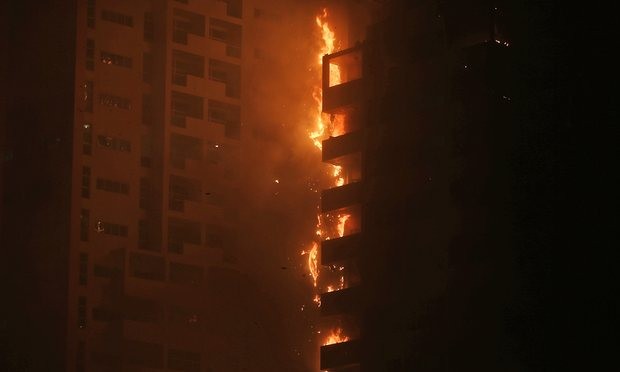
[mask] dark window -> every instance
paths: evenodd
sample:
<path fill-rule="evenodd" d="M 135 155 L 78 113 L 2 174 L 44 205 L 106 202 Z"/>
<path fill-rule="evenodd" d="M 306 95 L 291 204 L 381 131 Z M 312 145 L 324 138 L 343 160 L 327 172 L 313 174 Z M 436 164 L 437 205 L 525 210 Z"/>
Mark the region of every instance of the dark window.
<path fill-rule="evenodd" d="M 187 243 L 197 245 L 202 245 L 201 228 L 201 223 L 188 220 L 176 218 L 169 218 L 168 223 L 168 251 L 176 253 L 183 253 L 184 244 Z"/>
<path fill-rule="evenodd" d="M 139 220 L 138 231 L 139 240 L 138 241 L 139 245 L 138 246 L 139 249 L 147 250 L 151 250 L 149 248 L 149 233 L 148 224 L 146 220 Z"/>
<path fill-rule="evenodd" d="M 151 255 L 134 253 L 130 257 L 130 275 L 134 277 L 151 280 L 163 281 L 165 277 L 165 262 L 163 257 Z"/>
<path fill-rule="evenodd" d="M 118 66 L 128 68 L 132 68 L 132 58 L 124 56 L 104 51 L 101 51 L 100 58 L 101 62 L 105 64 Z"/>
<path fill-rule="evenodd" d="M 201 357 L 200 353 L 197 353 L 183 350 L 169 349 L 168 352 L 168 369 L 189 372 L 200 372 L 200 361 Z"/>
<path fill-rule="evenodd" d="M 90 123 L 84 123 L 83 126 L 83 154 L 86 155 L 91 155 L 92 153 L 92 142 L 93 138 L 92 133 L 92 124 Z"/>
<path fill-rule="evenodd" d="M 148 168 L 150 168 L 152 164 L 152 153 L 153 153 L 151 137 L 147 135 L 143 135 L 141 139 L 141 166 Z"/>
<path fill-rule="evenodd" d="M 212 39 L 220 41 L 226 44 L 226 56 L 240 58 L 241 57 L 242 35 L 242 27 L 239 25 L 214 18 L 210 18 L 209 37 Z"/>
<path fill-rule="evenodd" d="M 218 0 L 227 4 L 227 14 L 228 16 L 238 18 L 242 18 L 242 0 Z"/>
<path fill-rule="evenodd" d="M 188 34 L 192 34 L 198 36 L 205 36 L 205 19 L 203 15 L 179 9 L 174 9 L 173 28 L 173 41 L 182 44 L 187 44 L 188 40 Z"/>
<path fill-rule="evenodd" d="M 87 320 L 87 308 L 86 297 L 82 296 L 79 296 L 78 301 L 78 326 L 81 330 L 82 329 L 86 328 Z"/>
<path fill-rule="evenodd" d="M 197 160 L 202 160 L 202 140 L 198 138 L 172 133 L 170 140 L 170 159 L 172 166 L 180 169 L 184 169 L 186 159 Z"/>
<path fill-rule="evenodd" d="M 100 135 L 97 136 L 98 143 L 100 146 L 114 150 L 127 152 L 131 152 L 131 145 L 129 141 L 117 138 Z"/>
<path fill-rule="evenodd" d="M 80 219 L 80 237 L 81 241 L 88 241 L 89 219 L 89 210 L 83 209 L 81 210 Z"/>
<path fill-rule="evenodd" d="M 154 39 L 154 26 L 153 13 L 149 12 L 145 12 L 147 13 L 144 13 L 144 25 L 143 36 L 145 41 L 153 41 Z"/>
<path fill-rule="evenodd" d="M 95 21 L 96 15 L 95 0 L 88 0 L 87 5 L 87 27 L 93 29 L 95 28 Z"/>
<path fill-rule="evenodd" d="M 107 94 L 99 94 L 99 103 L 105 106 L 118 108 L 127 110 L 131 109 L 131 104 L 130 100 L 125 98 L 113 95 Z"/>
<path fill-rule="evenodd" d="M 181 127 L 186 127 L 185 118 L 188 117 L 199 119 L 203 119 L 203 107 L 204 103 L 202 97 L 192 95 L 173 91 L 172 94 L 172 124 Z"/>
<path fill-rule="evenodd" d="M 130 27 L 133 27 L 133 19 L 131 16 L 116 12 L 107 10 L 102 10 L 101 16 L 103 20 L 122 25 Z"/>
<path fill-rule="evenodd" d="M 151 53 L 143 53 L 143 82 L 150 84 L 152 83 L 153 75 L 153 57 Z"/>
<path fill-rule="evenodd" d="M 99 221 L 97 225 L 97 229 L 105 234 L 109 235 L 127 237 L 128 235 L 128 227 L 125 225 L 116 224 L 107 222 Z"/>
<path fill-rule="evenodd" d="M 92 71 L 94 70 L 95 44 L 95 41 L 92 39 L 87 39 L 86 54 L 86 69 Z"/>
<path fill-rule="evenodd" d="M 169 274 L 170 282 L 177 284 L 188 285 L 199 285 L 202 281 L 203 273 L 203 269 L 197 266 L 185 264 L 170 262 L 170 272 Z"/>
<path fill-rule="evenodd" d="M 201 185 L 199 180 L 174 175 L 170 175 L 169 182 L 169 209 L 177 211 L 184 211 L 184 202 L 187 200 L 192 201 L 196 201 L 200 200 L 201 194 Z"/>
<path fill-rule="evenodd" d="M 140 188 L 139 203 L 139 207 L 143 209 L 148 209 L 150 189 L 149 180 L 145 177 L 141 177 L 140 180 Z"/>
<path fill-rule="evenodd" d="M 97 189 L 110 192 L 123 194 L 127 195 L 129 191 L 129 187 L 128 184 L 116 181 L 101 178 L 97 178 L 96 185 Z"/>
<path fill-rule="evenodd" d="M 225 134 L 228 138 L 239 139 L 240 135 L 240 126 L 241 124 L 240 119 L 241 115 L 239 106 L 221 102 L 214 100 L 208 100 L 208 119 L 209 121 L 225 125 Z"/>
<path fill-rule="evenodd" d="M 173 50 L 173 73 L 172 80 L 174 84 L 186 86 L 187 80 L 187 75 L 191 75 L 200 78 L 204 77 L 204 57 L 202 56 L 177 50 Z"/>
<path fill-rule="evenodd" d="M 89 198 L 90 196 L 90 187 L 91 171 L 90 167 L 88 167 L 84 166 L 82 170 L 82 179 L 81 192 L 81 196 L 85 198 Z"/>
<path fill-rule="evenodd" d="M 88 269 L 88 254 L 84 253 L 80 253 L 79 258 L 79 284 L 82 285 L 87 285 Z"/>
<path fill-rule="evenodd" d="M 153 123 L 153 113 L 152 96 L 149 94 L 143 94 L 142 105 L 142 124 L 147 126 L 151 126 Z"/>
<path fill-rule="evenodd" d="M 239 99 L 240 95 L 241 77 L 240 66 L 214 59 L 209 59 L 209 79 L 214 81 L 223 82 L 226 86 L 225 92 L 226 96 Z"/>
<path fill-rule="evenodd" d="M 83 99 L 84 103 L 83 107 L 84 111 L 93 113 L 93 107 L 94 85 L 92 81 L 88 81 L 83 84 Z"/>

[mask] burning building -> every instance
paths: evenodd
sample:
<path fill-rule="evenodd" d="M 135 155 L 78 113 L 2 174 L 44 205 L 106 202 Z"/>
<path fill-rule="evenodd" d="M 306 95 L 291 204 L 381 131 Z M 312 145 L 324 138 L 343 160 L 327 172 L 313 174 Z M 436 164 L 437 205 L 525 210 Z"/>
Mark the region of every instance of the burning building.
<path fill-rule="evenodd" d="M 322 111 L 336 129 L 321 141 L 322 161 L 337 168 L 339 181 L 321 192 L 320 213 L 348 217 L 340 235 L 320 242 L 319 260 L 321 273 L 335 271 L 343 283 L 323 290 L 318 299 L 324 338 L 320 351 L 320 369 L 332 371 L 366 371 L 511 370 L 516 364 L 511 345 L 516 337 L 510 328 L 507 309 L 523 300 L 514 293 L 519 273 L 515 265 L 516 245 L 511 170 L 511 159 L 519 153 L 514 97 L 530 94 L 517 83 L 512 38 L 518 36 L 508 26 L 511 12 L 484 2 L 459 5 L 450 3 L 391 1 L 379 10 L 361 40 L 354 39 L 322 58 Z"/>

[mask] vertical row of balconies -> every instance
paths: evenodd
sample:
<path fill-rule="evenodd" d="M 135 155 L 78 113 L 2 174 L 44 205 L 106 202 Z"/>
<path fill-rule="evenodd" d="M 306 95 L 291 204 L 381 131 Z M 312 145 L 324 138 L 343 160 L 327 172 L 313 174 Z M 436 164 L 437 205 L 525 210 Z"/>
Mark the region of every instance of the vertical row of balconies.
<path fill-rule="evenodd" d="M 358 371 L 361 357 L 360 348 L 359 315 L 362 283 L 357 264 L 363 235 L 362 207 L 363 201 L 363 176 L 362 172 L 364 129 L 363 102 L 364 95 L 363 66 L 362 61 L 364 45 L 358 46 L 335 53 L 323 57 L 323 112 L 330 115 L 331 137 L 322 142 L 322 160 L 340 169 L 337 186 L 321 191 L 321 213 L 333 216 L 347 216 L 346 222 L 341 225 L 338 237 L 323 241 L 321 245 L 321 265 L 332 270 L 323 270 L 329 279 L 329 272 L 335 272 L 340 278 L 338 286 L 328 288 L 328 292 L 321 294 L 321 317 L 328 333 L 336 329 L 343 335 L 329 341 L 320 350 L 320 370 L 339 371 Z"/>

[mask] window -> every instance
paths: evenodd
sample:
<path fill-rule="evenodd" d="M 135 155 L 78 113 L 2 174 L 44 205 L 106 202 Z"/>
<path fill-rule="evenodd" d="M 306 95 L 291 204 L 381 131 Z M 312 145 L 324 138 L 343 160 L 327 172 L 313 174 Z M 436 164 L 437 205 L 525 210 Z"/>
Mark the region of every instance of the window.
<path fill-rule="evenodd" d="M 81 210 L 80 219 L 80 240 L 83 241 L 88 241 L 89 219 L 89 210 L 83 209 Z"/>
<path fill-rule="evenodd" d="M 103 20 L 114 23 L 130 27 L 133 27 L 133 19 L 131 16 L 122 14 L 117 12 L 106 10 L 102 10 L 101 16 Z"/>
<path fill-rule="evenodd" d="M 149 94 L 143 94 L 142 105 L 142 124 L 147 126 L 151 126 L 153 123 L 153 113 L 152 96 Z"/>
<path fill-rule="evenodd" d="M 192 201 L 196 201 L 200 200 L 201 194 L 201 186 L 199 180 L 174 175 L 170 175 L 169 182 L 169 209 L 176 211 L 184 211 L 184 202 L 187 200 Z"/>
<path fill-rule="evenodd" d="M 165 262 L 163 257 L 145 254 L 135 253 L 131 253 L 129 266 L 130 270 L 130 276 L 150 280 L 163 281 L 165 277 Z"/>
<path fill-rule="evenodd" d="M 84 253 L 80 253 L 79 258 L 79 284 L 83 286 L 87 285 L 88 263 L 88 254 Z"/>
<path fill-rule="evenodd" d="M 88 0 L 87 5 L 87 27 L 93 29 L 95 28 L 95 20 L 96 16 L 95 5 L 95 0 Z"/>
<path fill-rule="evenodd" d="M 151 12 L 148 12 L 144 13 L 144 27 L 143 34 L 144 40 L 149 42 L 154 40 L 154 26 L 153 13 Z"/>
<path fill-rule="evenodd" d="M 116 224 L 107 222 L 99 221 L 97 225 L 97 229 L 105 234 L 109 235 L 127 237 L 128 235 L 128 227 L 125 225 Z"/>
<path fill-rule="evenodd" d="M 214 40 L 222 42 L 226 44 L 226 56 L 240 58 L 241 57 L 242 27 L 239 25 L 214 18 L 210 18 L 209 37 Z"/>
<path fill-rule="evenodd" d="M 191 75 L 200 78 L 204 77 L 204 57 L 202 56 L 177 50 L 173 50 L 173 73 L 172 80 L 174 84 L 186 86 L 187 80 L 187 75 Z"/>
<path fill-rule="evenodd" d="M 172 166 L 181 169 L 185 169 L 185 163 L 186 159 L 198 160 L 202 159 L 202 140 L 198 138 L 172 133 L 170 140 L 170 159 Z"/>
<path fill-rule="evenodd" d="M 148 84 L 152 84 L 153 80 L 153 58 L 151 53 L 143 53 L 143 82 L 147 83 Z"/>
<path fill-rule="evenodd" d="M 225 93 L 227 97 L 240 98 L 241 77 L 240 66 L 214 59 L 209 59 L 209 79 L 214 81 L 223 82 L 226 86 Z"/>
<path fill-rule="evenodd" d="M 131 104 L 130 100 L 125 98 L 113 95 L 107 94 L 99 94 L 99 103 L 105 106 L 118 108 L 127 110 L 131 109 Z"/>
<path fill-rule="evenodd" d="M 151 166 L 152 160 L 152 151 L 153 153 L 152 147 L 153 149 L 151 137 L 147 135 L 143 135 L 141 139 L 141 166 L 148 168 L 152 167 Z"/>
<path fill-rule="evenodd" d="M 84 111 L 92 113 L 93 111 L 93 101 L 94 89 L 94 85 L 92 81 L 86 81 L 83 85 L 83 109 Z"/>
<path fill-rule="evenodd" d="M 226 137 L 234 139 L 240 139 L 240 128 L 241 124 L 240 119 L 240 106 L 229 104 L 214 100 L 208 100 L 208 117 L 209 121 L 225 125 L 225 133 Z"/>
<path fill-rule="evenodd" d="M 172 94 L 172 125 L 182 127 L 186 127 L 185 118 L 188 117 L 199 119 L 203 119 L 203 109 L 204 101 L 202 97 L 192 95 L 173 91 Z"/>
<path fill-rule="evenodd" d="M 101 51 L 100 55 L 100 59 L 103 64 L 113 65 L 121 67 L 130 68 L 132 67 L 132 58 L 124 56 L 104 51 Z"/>
<path fill-rule="evenodd" d="M 97 178 L 96 185 L 97 189 L 110 192 L 123 194 L 127 195 L 129 191 L 129 187 L 128 184 L 116 181 L 101 178 Z"/>
<path fill-rule="evenodd" d="M 86 328 L 87 320 L 87 308 L 86 297 L 82 296 L 79 296 L 78 301 L 78 326 L 81 330 L 82 329 Z"/>
<path fill-rule="evenodd" d="M 206 238 L 205 245 L 209 248 L 215 248 L 220 249 L 224 248 L 224 229 L 218 226 L 210 224 L 206 226 Z"/>
<path fill-rule="evenodd" d="M 187 243 L 197 245 L 202 245 L 201 226 L 199 222 L 176 218 L 169 218 L 168 223 L 168 251 L 176 253 L 183 253 L 184 244 Z"/>
<path fill-rule="evenodd" d="M 92 39 L 87 39 L 86 52 L 86 69 L 92 71 L 94 70 L 95 44 L 95 41 Z"/>
<path fill-rule="evenodd" d="M 174 349 L 168 349 L 168 369 L 174 370 L 178 370 L 188 372 L 200 372 L 200 363 L 201 357 L 200 353 Z"/>
<path fill-rule="evenodd" d="M 218 0 L 227 4 L 227 15 L 233 17 L 238 18 L 242 18 L 242 0 Z"/>
<path fill-rule="evenodd" d="M 171 283 L 186 285 L 199 285 L 202 281 L 203 273 L 203 269 L 197 266 L 185 264 L 170 262 L 170 269 L 169 278 Z"/>
<path fill-rule="evenodd" d="M 85 198 L 89 198 L 90 196 L 90 185 L 91 171 L 90 167 L 88 167 L 84 166 L 82 170 L 82 181 L 81 192 L 81 196 Z"/>
<path fill-rule="evenodd" d="M 92 153 L 92 124 L 88 123 L 84 123 L 83 126 L 83 154 L 86 155 L 91 155 Z"/>
<path fill-rule="evenodd" d="M 139 238 L 138 243 L 138 248 L 140 249 L 149 250 L 148 227 L 147 221 L 145 220 L 139 220 L 138 231 L 138 236 Z"/>
<path fill-rule="evenodd" d="M 175 8 L 174 10 L 173 27 L 173 40 L 174 42 L 187 45 L 188 41 L 188 34 L 192 34 L 198 36 L 205 36 L 205 19 L 203 15 Z"/>
<path fill-rule="evenodd" d="M 126 152 L 131 152 L 131 145 L 129 141 L 121 139 L 102 135 L 98 135 L 97 139 L 100 146 L 113 150 L 121 151 Z"/>
<path fill-rule="evenodd" d="M 140 180 L 139 203 L 139 207 L 143 209 L 148 209 L 149 196 L 150 192 L 150 187 L 148 179 L 145 177 L 141 177 Z"/>

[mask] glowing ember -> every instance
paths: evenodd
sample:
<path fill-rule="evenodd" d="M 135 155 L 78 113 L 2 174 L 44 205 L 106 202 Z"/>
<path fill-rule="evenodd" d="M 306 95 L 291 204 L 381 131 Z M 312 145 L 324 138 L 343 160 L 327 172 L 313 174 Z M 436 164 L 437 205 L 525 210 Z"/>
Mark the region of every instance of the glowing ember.
<path fill-rule="evenodd" d="M 328 337 L 323 343 L 324 347 L 326 345 L 331 345 L 333 344 L 345 342 L 349 340 L 349 337 L 342 335 L 342 331 L 343 332 L 341 328 L 335 328 L 337 329 L 331 331 L 331 333 Z"/>
<path fill-rule="evenodd" d="M 313 299 L 313 303 L 314 301 L 317 305 L 317 307 L 320 307 L 321 305 L 321 300 L 320 295 L 316 294 L 314 298 Z"/>

